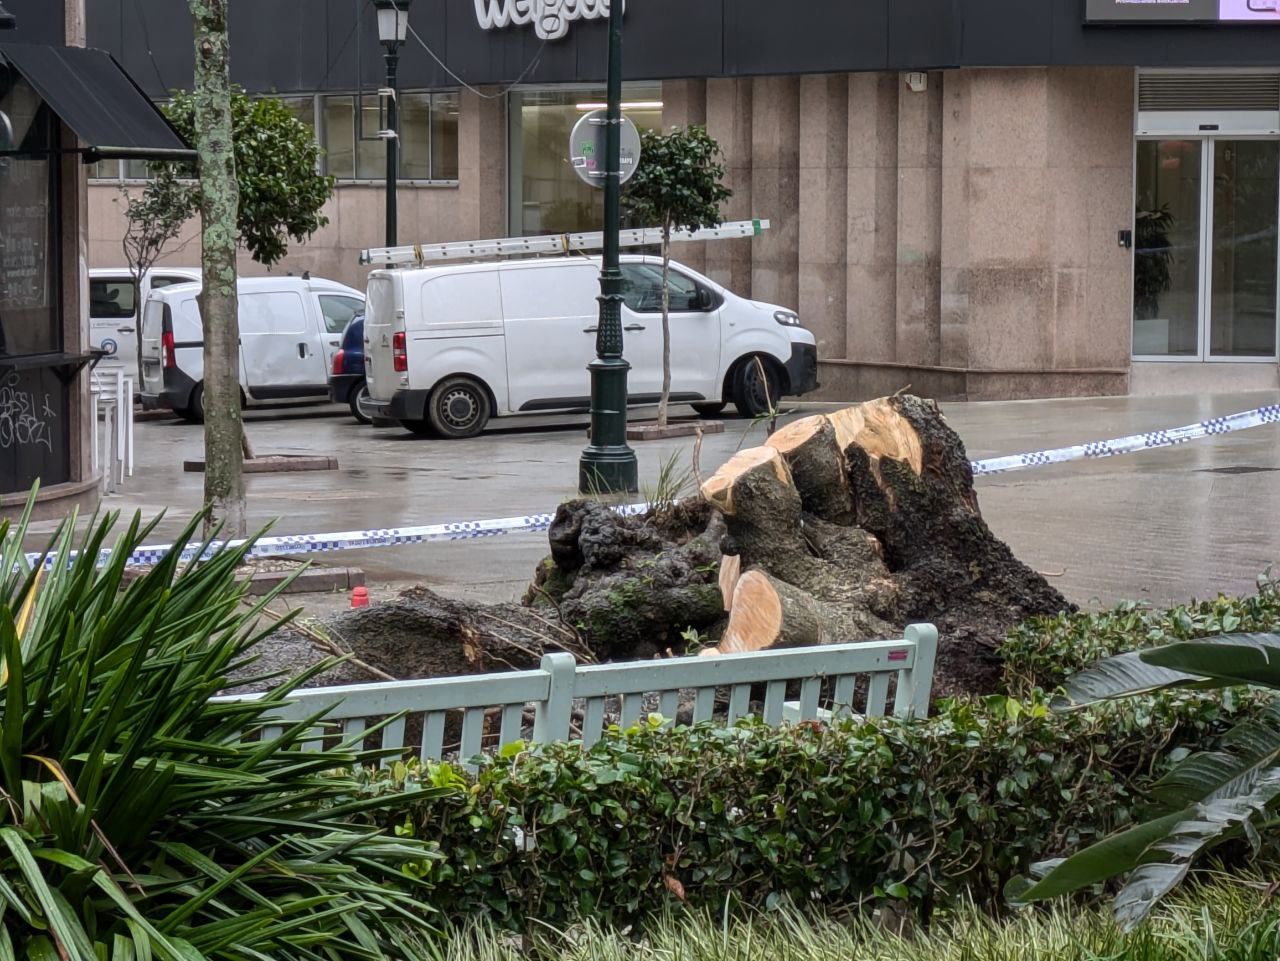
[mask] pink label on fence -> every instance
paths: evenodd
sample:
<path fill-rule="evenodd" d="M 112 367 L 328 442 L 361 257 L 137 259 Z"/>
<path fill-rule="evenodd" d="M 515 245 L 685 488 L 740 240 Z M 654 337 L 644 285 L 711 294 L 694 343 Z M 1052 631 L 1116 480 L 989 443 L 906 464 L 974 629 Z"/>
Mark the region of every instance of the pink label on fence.
<path fill-rule="evenodd" d="M 888 660 L 892 662 L 897 661 L 906 661 L 909 656 L 909 652 L 905 650 L 896 650 L 888 652 Z"/>

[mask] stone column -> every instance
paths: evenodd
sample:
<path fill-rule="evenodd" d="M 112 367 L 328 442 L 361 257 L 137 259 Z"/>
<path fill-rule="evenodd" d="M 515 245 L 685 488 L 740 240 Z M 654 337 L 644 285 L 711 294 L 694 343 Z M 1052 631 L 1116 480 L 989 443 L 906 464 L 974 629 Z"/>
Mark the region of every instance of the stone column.
<path fill-rule="evenodd" d="M 803 77 L 800 82 L 799 223 L 799 270 L 798 309 L 803 322 L 816 336 L 820 359 L 846 357 L 846 296 L 848 290 L 846 228 L 847 213 L 849 104 L 847 75 L 817 75 Z"/>
<path fill-rule="evenodd" d="M 664 132 L 668 132 L 674 127 L 686 127 L 692 125 L 707 126 L 707 81 L 702 79 L 690 80 L 664 81 L 662 85 L 663 119 Z M 674 244 L 673 255 L 675 259 L 698 271 L 705 273 L 707 269 L 706 243 Z"/>
<path fill-rule="evenodd" d="M 753 88 L 751 79 L 708 79 L 706 83 L 706 110 L 708 133 L 720 143 L 726 155 L 726 184 L 733 192 L 732 198 L 724 205 L 723 216 L 730 221 L 747 219 L 753 216 L 753 188 L 752 119 Z M 706 244 L 705 265 L 708 276 L 743 296 L 752 297 L 752 267 L 755 239 L 744 239 Z"/>
<path fill-rule="evenodd" d="M 896 316 L 896 361 L 913 364 L 937 365 L 940 358 L 940 272 L 942 204 L 942 73 L 927 74 L 927 88 L 923 91 L 910 91 L 904 82 L 899 82 Z"/>
<path fill-rule="evenodd" d="M 761 237 L 753 239 L 751 296 L 755 299 L 787 306 L 797 305 L 799 298 L 799 153 L 800 81 L 798 77 L 759 77 L 752 80 L 751 179 L 752 215 L 771 220 L 771 228 Z"/>
<path fill-rule="evenodd" d="M 459 184 L 458 211 L 459 227 L 468 237 L 481 238 L 502 237 L 507 235 L 507 209 L 508 185 L 506 96 L 493 96 L 497 88 L 483 91 L 492 96 L 482 97 L 465 89 L 460 96 L 459 137 Z"/>
<path fill-rule="evenodd" d="M 846 350 L 843 356 L 854 361 L 893 361 L 896 354 L 898 181 L 898 77 L 896 73 L 850 74 L 848 84 L 846 244 L 847 251 Z"/>

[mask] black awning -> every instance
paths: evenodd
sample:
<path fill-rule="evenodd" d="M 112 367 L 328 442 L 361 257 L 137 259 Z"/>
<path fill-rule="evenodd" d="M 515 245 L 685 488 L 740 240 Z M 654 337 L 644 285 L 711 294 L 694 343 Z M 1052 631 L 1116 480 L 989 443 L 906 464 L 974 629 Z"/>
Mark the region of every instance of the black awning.
<path fill-rule="evenodd" d="M 28 81 L 53 112 L 86 143 L 86 162 L 107 159 L 195 160 L 195 152 L 184 143 L 159 110 L 108 52 L 95 49 L 12 43 L 0 45 L 0 54 Z"/>

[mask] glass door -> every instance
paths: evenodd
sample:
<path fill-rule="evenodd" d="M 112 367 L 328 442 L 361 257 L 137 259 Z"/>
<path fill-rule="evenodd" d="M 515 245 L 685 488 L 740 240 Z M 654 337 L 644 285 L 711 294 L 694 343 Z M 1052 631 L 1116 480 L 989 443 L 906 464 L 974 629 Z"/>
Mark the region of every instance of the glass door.
<path fill-rule="evenodd" d="M 1274 360 L 1277 351 L 1278 283 L 1280 276 L 1280 140 L 1190 138 L 1139 141 L 1137 145 L 1134 277 L 1133 353 L 1136 358 L 1175 360 Z"/>
<path fill-rule="evenodd" d="M 1263 140 L 1214 140 L 1213 145 L 1212 244 L 1210 271 L 1209 352 L 1211 358 L 1272 358 L 1276 355 L 1278 262 L 1277 229 L 1280 213 L 1280 142 Z"/>

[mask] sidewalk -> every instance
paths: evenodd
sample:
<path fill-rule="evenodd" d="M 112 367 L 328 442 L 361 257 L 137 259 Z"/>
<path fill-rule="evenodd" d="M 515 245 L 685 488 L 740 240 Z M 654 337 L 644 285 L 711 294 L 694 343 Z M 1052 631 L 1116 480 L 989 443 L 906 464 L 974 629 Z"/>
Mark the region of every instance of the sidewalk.
<path fill-rule="evenodd" d="M 977 480 L 980 502 L 987 521 L 1024 561 L 1048 575 L 1067 596 L 1081 604 L 1139 598 L 1163 603 L 1216 593 L 1249 591 L 1257 574 L 1280 559 L 1280 427 L 1272 425 L 1164 450 L 1044 467 Z M 323 453 L 338 456 L 340 471 L 248 476 L 251 525 L 273 524 L 273 533 L 310 533 L 416 525 L 547 512 L 574 493 L 578 459 L 585 440 L 585 418 L 548 427 L 546 419 L 490 431 L 476 440 L 448 442 L 417 438 L 397 430 L 370 430 L 327 407 L 248 413 L 248 432 L 259 453 Z M 974 459 L 1043 449 L 1176 426 L 1280 401 L 1276 391 L 1206 397 L 1085 399 L 942 405 Z M 405 582 L 424 583 L 450 595 L 497 601 L 518 597 L 546 549 L 543 533 L 318 555 L 316 559 L 364 568 L 374 597 Z M 153 540 L 164 541 L 201 502 L 201 476 L 181 472 L 181 461 L 202 453 L 201 428 L 175 421 L 137 425 L 137 473 L 103 507 L 153 517 L 164 504 L 170 511 Z M 764 428 L 730 418 L 725 433 L 705 438 L 701 468 L 707 476 L 738 448 L 761 443 Z M 637 444 L 642 485 L 654 483 L 663 460 L 677 453 L 687 465 L 692 443 L 681 439 Z M 796 405 L 796 417 L 831 405 Z"/>

